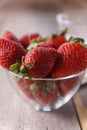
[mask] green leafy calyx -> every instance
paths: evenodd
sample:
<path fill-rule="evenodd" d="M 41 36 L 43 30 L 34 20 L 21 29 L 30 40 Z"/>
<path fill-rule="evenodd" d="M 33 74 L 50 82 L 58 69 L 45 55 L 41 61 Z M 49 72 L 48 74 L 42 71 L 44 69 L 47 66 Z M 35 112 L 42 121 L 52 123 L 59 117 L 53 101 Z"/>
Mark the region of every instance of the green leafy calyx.
<path fill-rule="evenodd" d="M 86 47 L 86 43 L 85 45 L 84 41 L 85 43 L 84 39 L 77 37 L 75 37 L 75 38 L 71 36 L 68 41 L 69 42 L 73 43 L 72 42 L 78 43 L 83 46 Z"/>
<path fill-rule="evenodd" d="M 15 72 L 13 73 L 18 73 L 20 69 L 20 67 L 19 63 L 15 63 L 11 65 L 10 66 L 10 71 Z"/>
<path fill-rule="evenodd" d="M 43 39 L 41 36 L 38 36 L 38 37 L 31 40 L 30 43 L 30 44 L 35 43 L 37 43 L 44 40 Z"/>

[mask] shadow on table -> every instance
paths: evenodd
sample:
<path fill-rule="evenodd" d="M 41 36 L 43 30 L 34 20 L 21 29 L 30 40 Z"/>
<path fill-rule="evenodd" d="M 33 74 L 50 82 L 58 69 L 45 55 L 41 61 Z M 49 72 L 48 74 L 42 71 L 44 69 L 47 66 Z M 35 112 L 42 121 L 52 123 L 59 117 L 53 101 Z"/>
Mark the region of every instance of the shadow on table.
<path fill-rule="evenodd" d="M 65 120 L 66 117 L 70 119 L 75 117 L 76 114 L 73 103 L 71 101 L 69 102 L 62 107 L 57 110 L 52 111 L 51 114 L 55 115 L 56 116 L 60 116 L 64 117 Z"/>

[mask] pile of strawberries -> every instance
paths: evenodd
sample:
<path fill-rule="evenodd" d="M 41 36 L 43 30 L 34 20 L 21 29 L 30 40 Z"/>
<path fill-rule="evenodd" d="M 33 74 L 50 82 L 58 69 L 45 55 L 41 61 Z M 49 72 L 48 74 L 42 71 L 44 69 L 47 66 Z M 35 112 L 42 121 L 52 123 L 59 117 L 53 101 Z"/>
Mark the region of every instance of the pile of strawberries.
<path fill-rule="evenodd" d="M 70 37 L 70 39 L 68 41 L 65 36 L 66 30 L 65 30 L 60 34 L 54 34 L 51 36 L 43 38 L 39 33 L 26 34 L 24 35 L 20 38 L 18 38 L 13 34 L 9 31 L 4 31 L 2 35 L 0 37 L 0 64 L 1 66 L 14 72 L 15 73 L 20 74 L 24 76 L 27 76 L 37 78 L 57 78 L 66 76 L 80 72 L 86 69 L 87 67 L 87 47 L 84 43 L 84 40 L 81 38 L 76 38 Z"/>
<path fill-rule="evenodd" d="M 84 40 L 81 38 L 75 38 L 71 37 L 67 40 L 65 36 L 67 29 L 66 29 L 60 34 L 51 34 L 53 35 L 47 37 L 43 37 L 38 33 L 26 34 L 19 38 L 18 38 L 11 33 L 13 32 L 8 31 L 4 31 L 0 37 L 0 65 L 5 68 L 13 72 L 23 76 L 23 77 L 27 76 L 30 78 L 24 78 L 14 79 L 16 82 L 20 90 L 24 93 L 27 98 L 36 100 L 43 104 L 49 104 L 53 102 L 58 96 L 62 96 L 65 97 L 70 91 L 73 87 L 75 87 L 80 77 L 74 77 L 66 80 L 53 80 L 55 81 L 47 80 L 31 80 L 32 76 L 34 78 L 57 78 L 66 76 L 81 72 L 87 68 L 87 45 L 85 45 Z"/>

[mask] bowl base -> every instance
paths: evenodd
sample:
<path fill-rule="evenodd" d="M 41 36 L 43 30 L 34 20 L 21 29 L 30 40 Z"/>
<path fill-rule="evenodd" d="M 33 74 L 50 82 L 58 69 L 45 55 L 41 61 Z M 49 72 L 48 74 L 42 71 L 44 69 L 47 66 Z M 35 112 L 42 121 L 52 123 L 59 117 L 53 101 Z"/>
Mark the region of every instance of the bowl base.
<path fill-rule="evenodd" d="M 68 102 L 71 98 L 72 96 L 73 98 L 73 96 L 77 91 L 79 89 L 80 85 L 79 85 L 75 87 L 74 87 L 72 92 L 72 90 L 64 97 L 60 97 L 60 96 L 56 98 L 54 102 L 51 104 L 45 105 L 39 104 L 41 103 L 36 103 L 35 107 L 33 108 L 37 111 L 46 111 L 44 112 L 48 111 L 46 112 L 51 111 L 57 109 L 61 107 Z"/>

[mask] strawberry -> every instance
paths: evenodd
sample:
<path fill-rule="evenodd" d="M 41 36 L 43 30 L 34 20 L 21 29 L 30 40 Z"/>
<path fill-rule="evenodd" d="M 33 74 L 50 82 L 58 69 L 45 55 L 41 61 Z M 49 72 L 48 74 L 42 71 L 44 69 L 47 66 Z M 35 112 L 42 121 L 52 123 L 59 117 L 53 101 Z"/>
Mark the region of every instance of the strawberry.
<path fill-rule="evenodd" d="M 0 39 L 0 65 L 6 68 L 9 68 L 11 64 L 15 63 L 16 61 L 21 59 L 21 57 L 25 55 L 26 51 L 23 47 L 23 46 L 16 42 L 9 40 L 1 38 Z"/>
<path fill-rule="evenodd" d="M 30 34 L 26 34 L 22 36 L 19 40 L 19 41 L 24 47 L 25 48 L 29 45 L 30 41 L 40 36 L 38 33 L 32 33 Z"/>
<path fill-rule="evenodd" d="M 33 98 L 33 96 L 29 88 L 32 83 L 29 79 L 23 79 L 19 78 L 21 79 L 16 79 L 16 82 L 18 86 L 25 95 L 29 98 Z"/>
<path fill-rule="evenodd" d="M 37 100 L 43 104 L 47 104 L 52 103 L 54 99 L 58 96 L 58 86 L 54 83 L 51 81 L 46 82 L 48 81 L 44 82 L 46 81 L 36 81 L 36 83 L 32 84 L 30 87 L 31 90 L 33 95 Z"/>
<path fill-rule="evenodd" d="M 74 77 L 74 78 L 67 79 L 60 81 L 59 86 L 59 92 L 61 96 L 66 96 L 71 90 L 73 88 L 77 85 L 79 78 L 78 77 Z"/>
<path fill-rule="evenodd" d="M 56 61 L 58 55 L 56 50 L 53 48 L 46 48 L 42 47 L 39 47 L 35 48 L 27 52 L 27 54 L 25 56 L 24 61 L 24 65 L 27 69 L 27 72 L 33 76 L 34 77 L 39 78 L 46 77 L 51 71 Z"/>
<path fill-rule="evenodd" d="M 65 34 L 67 33 L 67 29 L 64 29 L 61 33 L 60 35 L 56 34 L 52 34 L 52 36 L 50 37 L 44 38 L 40 37 L 39 40 L 37 39 L 32 42 L 33 43 L 28 45 L 30 46 L 27 46 L 27 50 L 31 50 L 32 48 L 39 47 L 45 47 L 45 48 L 49 47 L 53 48 L 58 49 L 58 47 L 64 43 L 65 42 L 66 42 Z"/>
<path fill-rule="evenodd" d="M 57 49 L 58 49 L 58 47 L 64 43 L 65 41 L 66 43 L 66 39 L 64 35 L 54 35 L 50 38 L 47 38 L 45 42 L 45 46 L 49 46 L 54 48 Z M 39 44 L 39 46 L 40 46 L 40 45 Z"/>
<path fill-rule="evenodd" d="M 46 41 L 42 41 L 37 43 L 37 47 L 53 47 L 51 45 L 46 43 Z"/>
<path fill-rule="evenodd" d="M 75 41 L 65 43 L 59 47 L 58 52 L 59 56 L 58 61 L 54 69 L 53 68 L 52 77 L 55 78 L 61 77 L 65 76 L 80 72 L 81 71 L 85 69 L 86 69 L 87 65 L 87 48 L 81 44 L 80 43 L 78 40 L 80 38 L 74 38 Z"/>
<path fill-rule="evenodd" d="M 64 43 L 65 41 L 66 43 L 66 39 L 64 35 L 53 35 L 52 37 L 48 38 L 43 41 L 37 43 L 37 47 L 51 47 L 57 49 L 58 49 L 58 47 Z M 36 44 L 36 43 L 35 42 L 35 44 Z"/>
<path fill-rule="evenodd" d="M 3 32 L 2 37 L 2 38 L 10 40 L 15 41 L 17 42 L 18 40 L 14 34 L 11 34 L 13 33 L 7 30 Z"/>
<path fill-rule="evenodd" d="M 67 41 L 65 37 L 65 35 L 67 32 L 68 31 L 66 27 L 60 34 L 61 35 L 55 34 L 54 33 L 51 37 L 45 38 L 47 39 L 41 42 L 39 42 L 37 46 L 40 47 L 52 47 L 56 49 L 58 49 L 58 47 Z"/>

